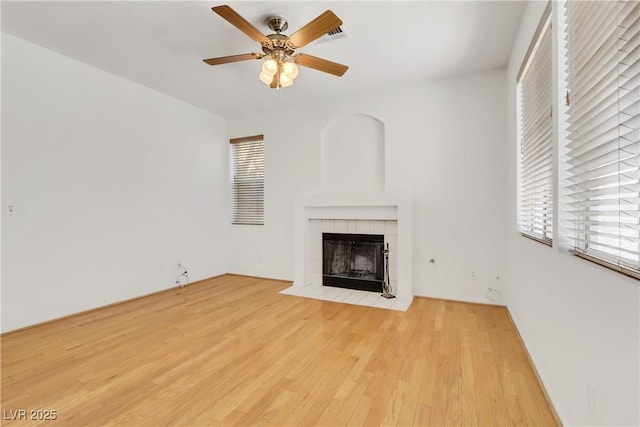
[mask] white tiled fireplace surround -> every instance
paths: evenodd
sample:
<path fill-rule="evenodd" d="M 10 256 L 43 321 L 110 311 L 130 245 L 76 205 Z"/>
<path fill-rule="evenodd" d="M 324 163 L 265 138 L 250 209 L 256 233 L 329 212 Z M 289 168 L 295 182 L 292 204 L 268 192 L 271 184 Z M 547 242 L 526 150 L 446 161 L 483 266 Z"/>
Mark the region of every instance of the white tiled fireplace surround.
<path fill-rule="evenodd" d="M 296 202 L 295 213 L 296 222 L 294 234 L 294 264 L 295 274 L 293 286 L 282 291 L 282 293 L 332 301 L 399 310 L 406 310 L 413 300 L 412 277 L 411 209 L 409 196 L 386 193 L 368 193 L 366 194 L 309 194 L 300 196 Z M 389 275 L 395 299 L 385 299 L 378 293 L 322 286 L 322 232 L 330 233 L 377 234 L 384 235 L 385 243 L 389 243 L 390 255 L 389 259 L 390 269 Z"/>

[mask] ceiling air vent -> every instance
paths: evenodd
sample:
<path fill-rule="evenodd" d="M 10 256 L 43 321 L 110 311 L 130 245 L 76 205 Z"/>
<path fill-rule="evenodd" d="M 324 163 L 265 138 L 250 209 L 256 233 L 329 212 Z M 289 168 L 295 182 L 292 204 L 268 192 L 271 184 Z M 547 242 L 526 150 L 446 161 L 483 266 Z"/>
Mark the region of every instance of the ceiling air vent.
<path fill-rule="evenodd" d="M 324 43 L 336 40 L 347 36 L 347 34 L 341 26 L 338 27 L 330 31 L 321 37 L 315 40 L 314 44 Z"/>

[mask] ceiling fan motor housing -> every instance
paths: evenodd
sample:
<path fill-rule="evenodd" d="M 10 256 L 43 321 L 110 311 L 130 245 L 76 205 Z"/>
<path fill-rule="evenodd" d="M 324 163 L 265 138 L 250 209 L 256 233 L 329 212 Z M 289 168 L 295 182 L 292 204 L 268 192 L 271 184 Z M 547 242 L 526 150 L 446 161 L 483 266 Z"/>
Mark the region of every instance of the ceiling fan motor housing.
<path fill-rule="evenodd" d="M 269 55 L 275 52 L 282 52 L 287 55 L 293 55 L 295 48 L 289 41 L 289 37 L 285 35 L 277 33 L 279 34 L 272 34 L 267 36 L 270 42 L 266 43 L 262 43 L 262 49 L 265 54 Z"/>

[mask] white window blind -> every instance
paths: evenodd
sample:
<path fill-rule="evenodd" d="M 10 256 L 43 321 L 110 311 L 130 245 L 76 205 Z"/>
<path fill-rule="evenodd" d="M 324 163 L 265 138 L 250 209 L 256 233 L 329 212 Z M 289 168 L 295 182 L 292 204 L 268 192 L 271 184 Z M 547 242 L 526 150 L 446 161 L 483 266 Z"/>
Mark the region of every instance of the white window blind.
<path fill-rule="evenodd" d="M 231 168 L 232 190 L 232 224 L 264 225 L 264 141 L 263 134 L 249 137 L 231 139 Z"/>
<path fill-rule="evenodd" d="M 551 245 L 553 233 L 553 167 L 552 74 L 552 49 L 550 4 L 549 4 L 531 44 L 518 77 L 518 86 L 520 93 L 520 117 L 521 157 L 519 230 L 522 234 L 547 244 Z"/>
<path fill-rule="evenodd" d="M 640 1 L 567 1 L 567 16 L 568 92 L 569 136 L 567 145 L 569 210 L 574 253 L 635 277 L 640 277 L 640 140 L 639 136 L 640 62 Z"/>

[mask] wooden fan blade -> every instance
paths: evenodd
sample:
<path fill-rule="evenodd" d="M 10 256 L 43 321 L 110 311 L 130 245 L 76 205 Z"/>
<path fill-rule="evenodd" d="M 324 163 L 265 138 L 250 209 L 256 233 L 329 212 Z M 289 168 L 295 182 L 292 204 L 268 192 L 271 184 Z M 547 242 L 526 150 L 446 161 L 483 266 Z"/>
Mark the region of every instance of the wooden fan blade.
<path fill-rule="evenodd" d="M 289 41 L 298 48 L 302 47 L 343 24 L 343 23 L 331 10 L 327 10 L 291 35 Z"/>
<path fill-rule="evenodd" d="M 314 69 L 334 75 L 341 76 L 347 71 L 349 67 L 338 63 L 333 62 L 320 58 L 310 55 L 301 53 L 294 56 L 295 62 L 303 66 Z"/>
<path fill-rule="evenodd" d="M 270 40 L 261 32 L 229 6 L 227 5 L 212 7 L 212 10 L 224 19 L 254 40 L 259 43 L 266 43 Z"/>
<path fill-rule="evenodd" d="M 247 54 L 244 54 L 228 56 L 215 58 L 205 59 L 202 61 L 210 65 L 216 65 L 235 62 L 254 59 L 261 59 L 262 55 L 255 53 L 251 53 Z"/>

